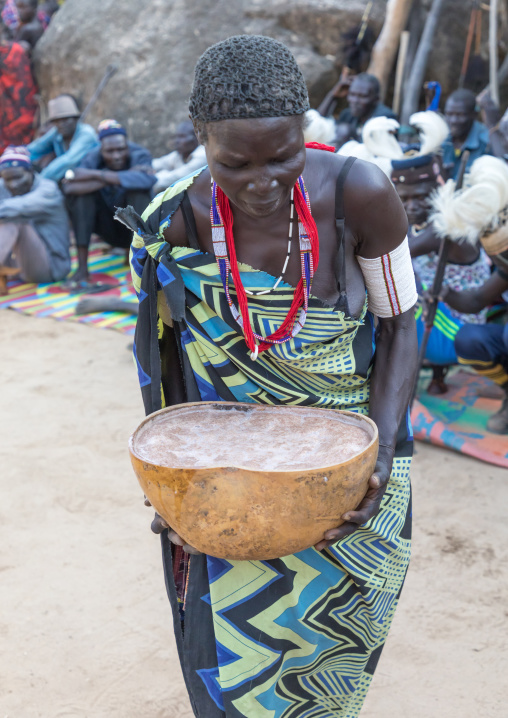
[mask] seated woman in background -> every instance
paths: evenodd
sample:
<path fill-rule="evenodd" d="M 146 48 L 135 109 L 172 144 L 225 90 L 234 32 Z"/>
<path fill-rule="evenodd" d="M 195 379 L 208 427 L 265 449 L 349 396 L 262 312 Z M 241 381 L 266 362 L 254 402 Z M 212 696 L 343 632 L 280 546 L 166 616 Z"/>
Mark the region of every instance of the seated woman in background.
<path fill-rule="evenodd" d="M 431 288 L 438 264 L 438 254 L 441 241 L 429 220 L 431 209 L 430 196 L 442 181 L 440 164 L 438 156 L 426 155 L 392 161 L 392 180 L 405 208 L 409 224 L 409 245 L 420 294 Z M 426 360 L 435 367 L 433 379 L 428 389 L 430 393 L 443 393 L 446 389 L 443 370 L 436 368 L 458 363 L 454 343 L 455 336 L 464 323 L 483 324 L 486 320 L 486 309 L 476 314 L 463 314 L 440 302 L 426 352 Z M 458 291 L 473 289 L 482 286 L 490 275 L 490 263 L 486 254 L 481 248 L 464 241 L 451 244 L 443 282 L 443 286 Z M 420 343 L 424 332 L 424 323 L 421 303 L 417 308 L 417 332 Z"/>

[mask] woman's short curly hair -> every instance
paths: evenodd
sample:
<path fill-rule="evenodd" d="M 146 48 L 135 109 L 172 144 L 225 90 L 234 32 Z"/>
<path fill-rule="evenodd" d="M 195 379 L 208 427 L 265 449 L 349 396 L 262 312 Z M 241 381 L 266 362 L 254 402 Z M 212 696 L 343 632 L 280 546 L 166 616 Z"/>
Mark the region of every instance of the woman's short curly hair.
<path fill-rule="evenodd" d="M 231 37 L 208 48 L 197 62 L 189 107 L 191 119 L 198 125 L 228 119 L 240 119 L 302 115 L 310 108 L 306 84 L 302 73 L 289 49 L 283 44 L 271 38 L 257 35 L 241 35 Z"/>

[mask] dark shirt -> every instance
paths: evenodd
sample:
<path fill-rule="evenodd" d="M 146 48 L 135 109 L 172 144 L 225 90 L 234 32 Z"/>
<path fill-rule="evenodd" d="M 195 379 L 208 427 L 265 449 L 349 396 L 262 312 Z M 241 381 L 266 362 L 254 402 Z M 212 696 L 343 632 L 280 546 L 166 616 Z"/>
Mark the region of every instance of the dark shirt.
<path fill-rule="evenodd" d="M 14 38 L 15 42 L 27 42 L 30 46 L 33 49 L 38 41 L 44 33 L 44 28 L 40 21 L 36 18 L 31 22 L 20 26 L 15 33 Z"/>
<path fill-rule="evenodd" d="M 113 209 L 120 206 L 125 206 L 127 193 L 132 191 L 145 192 L 151 198 L 152 194 L 151 190 L 156 181 L 155 175 L 141 170 L 131 170 L 130 167 L 142 166 L 151 167 L 152 157 L 149 151 L 136 143 L 128 142 L 129 154 L 128 166 L 125 170 L 117 171 L 120 185 L 110 185 L 102 189 L 101 193 L 107 205 Z M 79 164 L 81 168 L 102 170 L 107 169 L 103 159 L 100 146 L 90 151 Z"/>
<path fill-rule="evenodd" d="M 442 145 L 443 159 L 443 165 L 449 178 L 456 179 L 458 173 L 463 152 L 467 149 L 471 152 L 465 169 L 468 170 L 474 161 L 484 154 L 490 154 L 489 141 L 489 132 L 486 126 L 475 120 L 470 131 L 462 147 L 456 150 L 450 135 Z"/>
<path fill-rule="evenodd" d="M 353 116 L 349 108 L 344 109 L 340 114 L 337 120 L 337 123 L 346 123 L 351 127 L 353 138 L 360 142 L 362 142 L 361 132 L 365 123 L 372 118 L 375 117 L 383 116 L 394 119 L 398 119 L 397 115 L 387 106 L 382 103 L 378 103 L 370 115 L 360 124 L 359 118 Z"/>
<path fill-rule="evenodd" d="M 26 222 L 32 226 L 43 241 L 48 251 L 52 277 L 54 281 L 59 281 L 67 275 L 71 267 L 69 244 L 70 246 L 69 223 L 63 197 L 56 182 L 35 175 L 32 187 L 25 195 L 13 196 L 5 186 L 4 181 L 0 179 L 0 221 L 12 221 L 20 223 Z"/>

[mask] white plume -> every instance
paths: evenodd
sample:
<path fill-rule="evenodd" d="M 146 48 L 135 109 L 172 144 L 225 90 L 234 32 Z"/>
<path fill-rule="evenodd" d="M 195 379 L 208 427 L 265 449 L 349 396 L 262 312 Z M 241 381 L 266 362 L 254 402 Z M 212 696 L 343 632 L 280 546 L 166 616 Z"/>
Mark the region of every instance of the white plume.
<path fill-rule="evenodd" d="M 403 153 L 393 133 L 398 129 L 399 124 L 396 120 L 385 117 L 376 117 L 366 122 L 362 132 L 363 144 L 356 141 L 349 141 L 340 147 L 338 154 L 345 156 L 353 156 L 377 165 L 387 176 L 391 177 L 391 160 L 402 157 Z"/>
<path fill-rule="evenodd" d="M 335 120 L 331 118 L 324 117 L 316 110 L 311 109 L 306 112 L 304 135 L 305 142 L 318 142 L 326 144 L 333 144 L 335 140 L 336 129 Z"/>
<path fill-rule="evenodd" d="M 363 143 L 360 143 L 356 141 L 349 141 L 342 145 L 336 154 L 343 156 L 352 156 L 365 161 L 371 162 L 377 166 L 390 178 L 392 169 L 391 159 L 383 157 L 377 157 L 372 154 Z"/>
<path fill-rule="evenodd" d="M 373 157 L 382 157 L 391 159 L 400 159 L 404 156 L 402 150 L 394 134 L 400 126 L 396 119 L 381 116 L 370 119 L 366 122 L 362 131 L 362 139 L 365 146 L 369 151 Z"/>
<path fill-rule="evenodd" d="M 430 220 L 439 236 L 447 236 L 453 240 L 464 239 L 473 244 L 477 243 L 486 230 L 494 228 L 499 225 L 499 214 L 508 204 L 508 167 L 504 161 L 494 157 L 482 156 L 475 161 L 465 178 L 463 190 L 455 191 L 456 181 L 450 180 L 435 192 L 431 199 L 432 209 Z"/>
<path fill-rule="evenodd" d="M 431 111 L 416 112 L 409 118 L 409 124 L 417 129 L 420 135 L 421 145 L 418 155 L 433 154 L 437 152 L 449 134 L 449 128 L 444 118 L 438 113 Z"/>

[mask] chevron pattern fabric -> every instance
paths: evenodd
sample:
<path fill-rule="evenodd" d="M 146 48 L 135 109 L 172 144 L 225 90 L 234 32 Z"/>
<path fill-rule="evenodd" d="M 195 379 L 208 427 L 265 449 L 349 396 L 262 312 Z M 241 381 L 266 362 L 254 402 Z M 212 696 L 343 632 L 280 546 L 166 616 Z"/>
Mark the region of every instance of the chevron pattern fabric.
<path fill-rule="evenodd" d="M 183 669 L 195 713 L 199 718 L 355 718 L 361 709 L 396 607 L 409 562 L 411 517 L 409 472 L 412 450 L 411 428 L 408 418 L 400 429 L 392 473 L 379 515 L 349 537 L 320 553 L 313 548 L 273 561 L 227 561 L 209 557 L 191 557 L 185 617 L 192 625 L 183 632 L 175 619 L 176 633 Z M 185 319 L 178 323 L 182 355 L 202 400 L 234 400 L 260 403 L 327 407 L 368 413 L 370 375 L 375 347 L 374 322 L 365 305 L 359 320 L 351 319 L 311 296 L 306 324 L 299 334 L 286 344 L 273 346 L 252 362 L 241 331 L 228 306 L 215 258 L 195 249 L 174 247 L 169 252 L 183 280 L 185 295 Z M 152 239 L 145 245 L 141 232 L 134 236 L 132 255 L 133 280 L 141 302 L 134 350 L 146 406 L 153 411 L 146 396 L 155 377 L 161 377 L 161 387 L 152 387 L 152 397 L 164 398 L 165 374 L 146 347 L 147 323 L 163 344 L 165 329 L 157 313 L 153 266 L 168 248 L 162 236 L 193 177 L 181 181 L 154 200 L 143 217 Z M 294 290 L 282 282 L 272 294 L 249 298 L 249 312 L 254 331 L 265 335 L 274 331 L 285 317 Z M 243 286 L 257 292 L 273 286 L 274 278 L 244 264 L 239 264 Z M 178 610 L 172 575 L 170 550 L 163 551 L 166 579 L 175 617 Z M 177 283 L 157 271 L 157 291 Z M 199 648 L 190 636 L 202 638 Z"/>
<path fill-rule="evenodd" d="M 207 557 L 210 588 L 209 600 L 213 608 L 213 620 L 219 668 L 205 677 L 210 694 L 227 716 L 245 716 L 249 718 L 352 718 L 359 713 L 390 626 L 406 571 L 410 555 L 408 459 L 399 459 L 396 465 L 380 514 L 352 536 L 321 553 L 311 549 L 276 561 L 232 562 Z"/>

